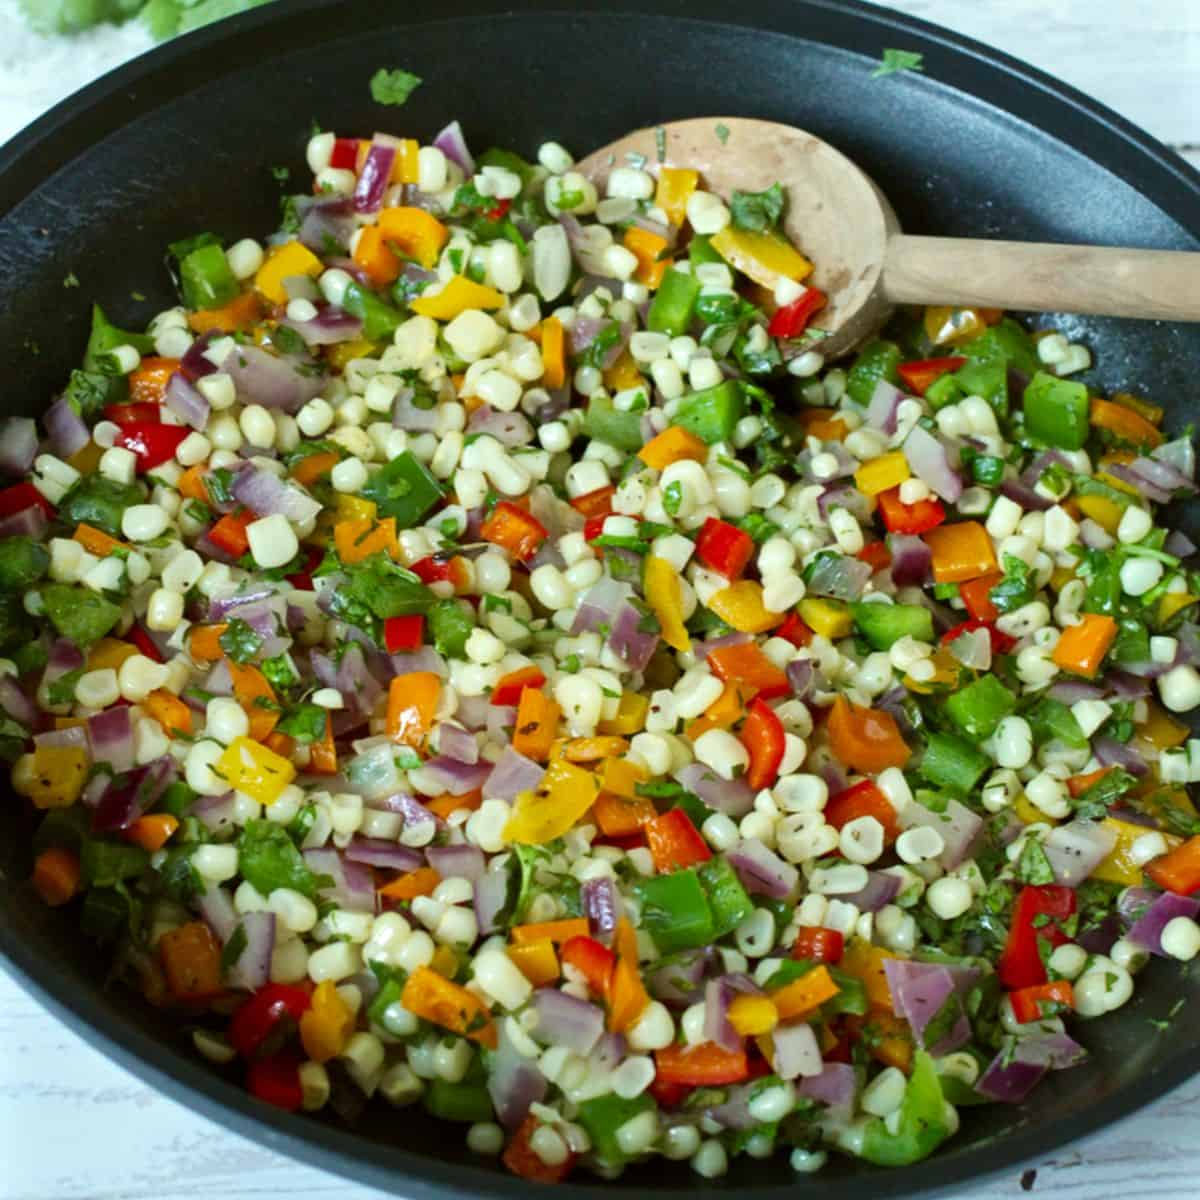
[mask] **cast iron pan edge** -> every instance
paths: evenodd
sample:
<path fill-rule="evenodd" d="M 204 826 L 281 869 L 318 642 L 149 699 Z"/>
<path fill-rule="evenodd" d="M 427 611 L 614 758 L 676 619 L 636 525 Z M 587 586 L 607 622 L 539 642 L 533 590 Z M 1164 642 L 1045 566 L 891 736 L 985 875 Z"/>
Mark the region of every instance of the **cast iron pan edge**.
<path fill-rule="evenodd" d="M 291 1117 L 257 1103 L 239 1087 L 141 1029 L 119 1028 L 93 994 L 77 992 L 65 963 L 36 956 L 6 925 L 0 928 L 0 947 L 14 976 L 79 1034 L 152 1085 L 210 1117 L 274 1149 L 416 1199 L 487 1194 L 516 1197 L 529 1193 L 525 1183 L 466 1162 L 459 1164 L 360 1139 L 337 1126 Z M 328 0 L 299 0 L 262 9 L 171 43 L 117 70 L 59 105 L 0 153 L 0 215 L 88 146 L 125 123 L 141 93 L 168 100 L 207 80 L 213 60 L 241 56 L 258 46 L 267 54 L 308 44 L 317 28 L 336 30 L 335 11 L 351 7 Z M 1104 166 L 1125 180 L 1140 180 L 1149 159 L 1160 174 L 1154 181 L 1155 203 L 1183 224 L 1194 218 L 1200 198 L 1200 175 L 1130 123 L 1047 76 L 1008 57 L 923 22 L 849 0 L 810 0 L 807 4 L 763 3 L 754 23 L 783 33 L 807 28 L 813 41 L 822 41 L 813 14 L 857 18 L 863 33 L 838 43 L 876 58 L 882 46 L 895 45 L 924 50 L 930 75 L 952 84 L 968 80 L 972 71 L 1004 76 L 1015 87 L 1038 90 L 1066 121 L 1072 109 L 1081 139 L 1101 127 L 1121 146 L 1111 147 Z M 1091 1132 L 1157 1098 L 1200 1069 L 1200 1048 L 1192 1047 L 1067 1121 L 1032 1125 L 967 1150 L 950 1150 L 926 1163 L 882 1176 L 870 1171 L 813 1181 L 838 1196 L 872 1193 L 881 1187 L 893 1195 L 942 1192 L 1035 1156 Z M 636 4 L 620 1 L 587 7 L 589 11 L 653 13 L 736 25 L 720 0 L 644 0 Z M 737 1175 L 706 1185 L 678 1165 L 677 1185 L 653 1188 L 677 1197 L 747 1186 Z M 572 1196 L 612 1196 L 612 1186 L 582 1183 L 565 1185 Z M 485 3 L 456 4 L 454 16 L 505 12 L 501 6 Z M 781 1200 L 795 1185 L 753 1187 L 770 1200 Z M 528 3 L 520 12 L 563 13 L 559 3 Z M 411 11 L 435 7 L 413 3 Z"/>

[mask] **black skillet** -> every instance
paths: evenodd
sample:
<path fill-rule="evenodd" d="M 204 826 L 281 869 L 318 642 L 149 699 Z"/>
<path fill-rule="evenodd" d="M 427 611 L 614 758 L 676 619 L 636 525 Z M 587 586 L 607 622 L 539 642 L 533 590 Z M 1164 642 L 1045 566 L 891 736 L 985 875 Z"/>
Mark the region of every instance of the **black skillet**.
<path fill-rule="evenodd" d="M 62 104 L 0 153 L 0 361 L 5 362 L 4 412 L 38 413 L 83 352 L 92 296 L 122 324 L 134 324 L 173 301 L 161 256 L 168 241 L 208 228 L 230 237 L 274 229 L 280 189 L 271 168 L 287 165 L 299 180 L 310 122 L 351 134 L 380 129 L 426 137 L 456 115 L 476 148 L 499 142 L 529 154 L 551 136 L 582 153 L 634 128 L 670 119 L 715 113 L 763 117 L 805 128 L 840 147 L 884 188 L 907 230 L 918 233 L 1200 249 L 1200 176 L 1150 137 L 1057 81 L 992 50 L 919 21 L 848 0 L 596 0 L 576 6 L 534 0 L 513 11 L 491 2 L 289 0 L 182 39 L 124 67 Z M 194 1055 L 175 1021 L 102 984 L 105 961 L 78 935 L 73 912 L 47 910 L 28 889 L 30 821 L 9 794 L 0 803 L 0 947 L 16 977 L 90 1042 L 168 1094 L 267 1146 L 408 1197 L 527 1196 L 527 1185 L 467 1155 L 462 1129 L 436 1124 L 418 1109 L 373 1108 L 356 1129 L 267 1109 Z M 768 1162 L 741 1160 L 724 1179 L 704 1184 L 683 1165 L 662 1162 L 627 1173 L 616 1185 L 582 1181 L 558 1189 L 565 1196 L 654 1192 L 679 1199 L 707 1189 L 783 1200 L 796 1187 L 820 1186 L 829 1199 L 948 1191 L 1095 1131 L 1168 1092 L 1200 1067 L 1200 985 L 1173 965 L 1154 963 L 1141 980 L 1135 1001 L 1079 1034 L 1093 1053 L 1088 1065 L 1054 1075 L 1022 1106 L 966 1109 L 960 1135 L 931 1161 L 887 1174 L 840 1160 L 817 1180 L 796 1180 L 783 1154 Z M 1192 420 L 1200 327 L 1064 317 L 1050 322 L 1093 346 L 1101 388 L 1136 385 L 1166 407 L 1173 428 Z M 426 80 L 402 111 L 372 104 L 367 81 L 380 66 L 414 69 Z M 871 80 L 870 71 L 886 46 L 923 52 L 926 73 Z M 1165 1034 L 1154 1028 L 1181 996 L 1187 1001 Z M 1178 520 L 1195 531 L 1198 513 L 1184 510 Z M 63 290 L 72 271 L 83 286 Z"/>

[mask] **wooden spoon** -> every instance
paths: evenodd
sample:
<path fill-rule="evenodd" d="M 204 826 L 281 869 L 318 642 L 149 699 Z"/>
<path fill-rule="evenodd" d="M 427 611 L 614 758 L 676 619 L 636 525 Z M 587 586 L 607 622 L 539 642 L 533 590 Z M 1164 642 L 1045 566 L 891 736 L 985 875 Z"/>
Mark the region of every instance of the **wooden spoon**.
<path fill-rule="evenodd" d="M 587 156 L 577 167 L 603 191 L 611 169 L 644 159 L 646 170 L 656 175 L 660 165 L 696 168 L 705 188 L 727 199 L 735 189 L 755 193 L 781 181 L 789 198 L 782 229 L 816 268 L 805 282 L 826 292 L 829 301 L 811 325 L 827 334 L 816 347 L 828 358 L 848 350 L 872 335 L 886 320 L 895 304 L 940 304 L 1036 311 L 1059 311 L 1184 321 L 1200 321 L 1200 253 L 914 236 L 902 233 L 895 213 L 879 188 L 860 168 L 827 143 L 801 129 L 756 119 L 717 117 L 685 120 L 635 132 Z"/>

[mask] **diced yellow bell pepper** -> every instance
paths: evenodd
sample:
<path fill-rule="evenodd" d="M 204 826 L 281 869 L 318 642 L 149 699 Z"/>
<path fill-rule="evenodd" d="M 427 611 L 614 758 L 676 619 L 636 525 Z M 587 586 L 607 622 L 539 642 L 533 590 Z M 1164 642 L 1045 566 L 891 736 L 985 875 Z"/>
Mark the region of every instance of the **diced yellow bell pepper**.
<path fill-rule="evenodd" d="M 800 601 L 800 614 L 805 623 L 817 634 L 831 640 L 836 640 L 849 636 L 853 628 L 853 619 L 847 606 L 839 601 L 817 598 L 806 598 Z"/>
<path fill-rule="evenodd" d="M 1197 602 L 1200 597 L 1183 592 L 1178 593 L 1167 593 L 1162 596 L 1159 602 L 1157 615 L 1159 622 L 1165 623 L 1185 608 Z"/>
<path fill-rule="evenodd" d="M 766 632 L 784 621 L 786 614 L 771 611 L 763 604 L 763 588 L 757 581 L 740 580 L 718 591 L 709 598 L 707 607 L 732 628 L 741 632 L 754 633 Z"/>
<path fill-rule="evenodd" d="M 734 998 L 728 1010 L 728 1020 L 736 1032 L 742 1036 L 755 1036 L 768 1034 L 775 1028 L 779 1018 L 778 1011 L 773 1001 L 765 995 L 742 994 Z"/>
<path fill-rule="evenodd" d="M 338 370 L 343 370 L 348 363 L 356 359 L 370 357 L 376 349 L 375 343 L 365 339 L 359 338 L 351 341 L 331 346 L 326 349 L 326 357 L 331 366 Z"/>
<path fill-rule="evenodd" d="M 504 837 L 510 841 L 526 844 L 542 845 L 564 835 L 584 816 L 595 800 L 598 790 L 597 780 L 592 774 L 559 758 L 553 759 L 536 791 L 525 791 L 517 797 L 512 815 L 504 831 Z"/>
<path fill-rule="evenodd" d="M 666 215 L 673 226 L 682 226 L 686 218 L 687 202 L 698 186 L 699 178 L 698 172 L 690 169 L 664 167 L 660 171 L 655 197 L 655 203 Z"/>
<path fill-rule="evenodd" d="M 506 947 L 506 954 L 535 988 L 549 985 L 558 979 L 560 974 L 559 961 L 552 942 L 548 937 L 523 945 Z"/>
<path fill-rule="evenodd" d="M 670 562 L 655 555 L 649 555 L 646 560 L 643 580 L 646 600 L 658 619 L 663 640 L 674 649 L 682 652 L 690 649 L 691 641 L 683 622 L 682 597 L 677 570 Z"/>
<path fill-rule="evenodd" d="M 1076 502 L 1081 512 L 1094 521 L 1109 533 L 1115 535 L 1124 512 L 1118 504 L 1104 496 L 1092 495 L 1079 496 Z"/>
<path fill-rule="evenodd" d="M 242 792 L 264 805 L 272 805 L 295 776 L 295 768 L 290 761 L 261 744 L 243 736 L 235 739 L 216 762 L 216 769 L 231 788 Z"/>
<path fill-rule="evenodd" d="M 28 797 L 37 809 L 70 807 L 78 798 L 88 775 L 89 757 L 87 750 L 80 747 L 37 747 L 31 755 L 22 756 L 14 769 L 13 778 L 14 786 L 19 793 Z"/>
<path fill-rule="evenodd" d="M 860 491 L 869 496 L 873 496 L 897 486 L 911 477 L 906 457 L 900 449 L 883 455 L 860 466 L 854 475 L 856 485 Z"/>
<path fill-rule="evenodd" d="M 1189 727 L 1172 717 L 1154 701 L 1147 701 L 1148 709 L 1146 719 L 1137 726 L 1138 735 L 1147 740 L 1159 750 L 1177 747 L 1183 744 L 1190 735 Z"/>
<path fill-rule="evenodd" d="M 935 671 L 934 675 L 927 680 L 916 680 L 906 673 L 903 679 L 904 685 L 910 690 L 923 694 L 929 694 L 949 688 L 956 687 L 959 681 L 960 665 L 947 648 L 939 647 L 931 658 Z"/>
<path fill-rule="evenodd" d="M 373 521 L 377 514 L 377 506 L 373 501 L 342 493 L 338 493 L 336 500 L 336 513 L 337 521 Z"/>
<path fill-rule="evenodd" d="M 136 647 L 130 643 L 116 639 L 106 637 L 97 642 L 88 653 L 88 671 L 94 671 L 110 668 L 116 670 L 129 658 L 139 653 Z"/>
<path fill-rule="evenodd" d="M 1040 822 L 1055 824 L 1059 823 L 1053 818 L 1048 816 L 1030 802 L 1023 791 L 1013 800 L 1012 809 L 1015 816 L 1024 824 L 1032 824 Z"/>
<path fill-rule="evenodd" d="M 1144 827 L 1109 817 L 1100 823 L 1114 834 L 1117 840 L 1111 852 L 1092 872 L 1091 877 L 1108 882 L 1131 886 L 1139 885 L 1142 880 L 1142 865 L 1134 861 L 1132 853 L 1133 843 L 1151 831 Z M 1182 843 L 1183 839 L 1179 836 L 1163 833 L 1168 850 L 1173 849 Z"/>
<path fill-rule="evenodd" d="M 930 306 L 925 309 L 923 322 L 926 335 L 936 345 L 956 345 L 970 340 L 982 333 L 988 324 L 984 310 L 970 308 L 958 309 L 947 306 Z"/>
<path fill-rule="evenodd" d="M 1056 594 L 1061 591 L 1064 586 L 1076 577 L 1073 567 L 1056 566 L 1053 570 L 1047 586 Z"/>
<path fill-rule="evenodd" d="M 419 142 L 415 139 L 406 138 L 399 140 L 389 179 L 391 183 L 414 184 L 419 183 Z"/>
<path fill-rule="evenodd" d="M 811 273 L 814 265 L 802 255 L 787 241 L 777 235 L 738 230 L 728 226 L 711 238 L 711 246 L 733 267 L 764 287 L 773 289 L 782 277 L 799 282 Z"/>
<path fill-rule="evenodd" d="M 600 786 L 603 791 L 619 796 L 629 798 L 635 797 L 637 784 L 645 782 L 647 777 L 646 771 L 635 763 L 622 758 L 609 758 L 604 761 L 600 777 Z"/>
<path fill-rule="evenodd" d="M 428 269 L 434 266 L 442 249 L 449 237 L 449 229 L 430 213 L 423 209 L 412 207 L 384 208 L 378 219 L 379 230 L 386 242 L 392 243 L 407 257 L 413 259 Z"/>
<path fill-rule="evenodd" d="M 892 1011 L 892 998 L 884 967 L 885 961 L 899 956 L 856 937 L 850 942 L 838 964 L 839 970 L 863 982 L 868 999 L 871 1005 Z"/>
<path fill-rule="evenodd" d="M 432 295 L 424 294 L 412 301 L 409 307 L 415 313 L 442 321 L 449 321 L 468 310 L 479 309 L 492 310 L 502 308 L 506 301 L 503 294 L 497 290 L 475 282 L 461 275 L 454 275 L 441 290 Z"/>
<path fill-rule="evenodd" d="M 622 352 L 614 364 L 601 373 L 605 387 L 612 393 L 645 386 L 645 381 L 638 369 L 635 361 L 627 350 Z"/>
<path fill-rule="evenodd" d="M 442 945 L 437 948 L 429 965 L 431 970 L 448 980 L 452 980 L 458 972 L 460 965 L 459 957 L 449 945 Z"/>
<path fill-rule="evenodd" d="M 1096 480 L 1103 483 L 1117 491 L 1133 497 L 1139 497 L 1140 493 L 1134 485 L 1120 478 L 1102 470 L 1098 470 L 1094 476 Z"/>
<path fill-rule="evenodd" d="M 314 989 L 309 1008 L 300 1016 L 299 1031 L 305 1052 L 312 1061 L 323 1063 L 329 1061 L 342 1053 L 354 1031 L 356 1017 L 331 980 L 324 980 Z"/>
<path fill-rule="evenodd" d="M 619 702 L 617 714 L 609 720 L 602 720 L 597 727 L 599 733 L 607 735 L 627 736 L 641 731 L 644 727 L 649 705 L 649 698 L 637 692 L 624 691 Z"/>
<path fill-rule="evenodd" d="M 1116 392 L 1111 397 L 1112 401 L 1132 410 L 1149 422 L 1154 425 L 1160 425 L 1165 411 L 1157 405 L 1126 392 Z"/>
<path fill-rule="evenodd" d="M 83 476 L 95 473 L 98 469 L 100 460 L 106 449 L 93 441 L 89 441 L 86 445 L 65 461 Z"/>
<path fill-rule="evenodd" d="M 274 304 L 285 304 L 288 298 L 282 282 L 287 278 L 301 276 L 317 277 L 324 269 L 321 260 L 299 241 L 293 240 L 272 251 L 255 276 L 255 289 Z"/>

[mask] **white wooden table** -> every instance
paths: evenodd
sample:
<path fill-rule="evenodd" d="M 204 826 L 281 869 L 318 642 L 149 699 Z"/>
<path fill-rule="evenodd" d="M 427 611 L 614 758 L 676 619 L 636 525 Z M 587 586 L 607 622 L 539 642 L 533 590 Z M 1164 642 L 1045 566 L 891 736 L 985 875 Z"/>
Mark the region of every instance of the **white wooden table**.
<path fill-rule="evenodd" d="M 250 1200 L 278 1194 L 315 1200 L 375 1200 L 380 1194 L 280 1157 L 162 1097 L 84 1044 L 0 974 L 0 1200 L 183 1200 L 192 1197 Z M 1026 59 L 1110 105 L 1200 164 L 1200 0 L 892 0 L 887 6 L 941 23 Z M 1200 1142 L 1196 1134 L 1199 1078 L 1157 1104 L 1091 1140 L 1025 1166 L 1024 1187 L 1065 1199 L 1194 1200 L 1200 1168 Z M 16 0 L 0 0 L 0 142 L 57 100 L 143 46 L 136 33 L 127 30 L 101 61 L 89 62 L 82 72 L 69 46 L 36 46 L 59 61 L 53 80 L 31 90 L 14 79 Z M 1024 1195 L 1021 1171 L 960 1193 L 962 1200 L 993 1200 Z"/>

